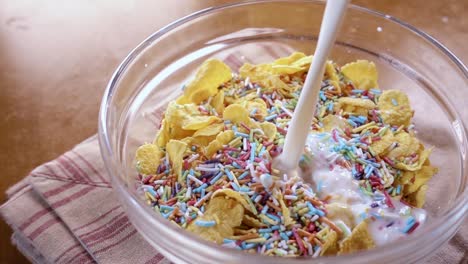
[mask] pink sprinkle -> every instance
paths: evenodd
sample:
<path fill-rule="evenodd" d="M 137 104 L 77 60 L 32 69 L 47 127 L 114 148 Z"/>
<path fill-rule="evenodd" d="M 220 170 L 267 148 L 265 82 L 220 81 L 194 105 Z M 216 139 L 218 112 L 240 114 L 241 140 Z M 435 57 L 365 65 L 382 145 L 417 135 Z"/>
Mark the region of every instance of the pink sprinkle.
<path fill-rule="evenodd" d="M 385 191 L 383 191 L 384 194 L 386 198 L 385 201 L 386 199 L 386 203 L 390 208 L 395 209 L 395 208 L 391 200 L 391 198 L 387 192 Z"/>
<path fill-rule="evenodd" d="M 304 254 L 306 251 L 302 241 L 300 237 L 297 233 L 296 228 L 293 228 L 293 234 L 296 240 L 300 250 L 300 254 Z"/>

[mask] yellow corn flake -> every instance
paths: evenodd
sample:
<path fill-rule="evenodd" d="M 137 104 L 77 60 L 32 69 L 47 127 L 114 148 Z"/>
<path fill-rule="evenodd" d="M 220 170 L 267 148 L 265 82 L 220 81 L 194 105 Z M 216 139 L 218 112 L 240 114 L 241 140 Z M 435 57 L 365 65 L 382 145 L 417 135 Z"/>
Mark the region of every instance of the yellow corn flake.
<path fill-rule="evenodd" d="M 168 153 L 170 161 L 171 161 L 173 170 L 177 176 L 179 182 L 182 182 L 182 170 L 183 160 L 184 154 L 187 148 L 187 144 L 184 142 L 177 140 L 171 140 L 167 143 L 166 148 L 166 152 Z"/>
<path fill-rule="evenodd" d="M 197 71 L 195 77 L 186 87 L 182 96 L 177 99 L 177 103 L 181 104 L 194 103 L 198 104 L 212 96 L 215 96 L 218 92 L 218 87 L 222 84 L 228 81 L 232 78 L 231 69 L 225 64 L 221 61 L 216 59 L 209 59 L 204 62 Z"/>
<path fill-rule="evenodd" d="M 375 64 L 366 60 L 358 60 L 355 62 L 349 63 L 343 66 L 341 69 L 342 74 L 350 80 L 351 80 L 354 86 L 359 89 L 368 90 L 374 88 L 378 88 L 378 82 L 377 84 L 378 77 L 378 73 Z"/>
<path fill-rule="evenodd" d="M 254 217 L 250 216 L 246 214 L 245 214 L 243 219 L 242 224 L 246 225 L 246 226 L 258 228 L 266 227 L 266 224 L 265 224 L 259 220 Z"/>
<path fill-rule="evenodd" d="M 432 177 L 432 176 L 438 172 L 438 170 L 436 167 L 428 166 L 422 166 L 420 170 L 414 172 L 414 182 L 405 186 L 404 191 L 405 194 L 408 194 L 416 192 L 421 186 L 426 184 Z"/>
<path fill-rule="evenodd" d="M 351 229 L 354 228 L 355 224 L 354 216 L 352 212 L 349 207 L 340 203 L 331 203 L 326 205 L 327 213 L 327 218 L 328 218 L 334 221 L 341 220 L 347 226 Z"/>
<path fill-rule="evenodd" d="M 136 154 L 136 165 L 139 173 L 147 175 L 156 173 L 158 167 L 160 163 L 160 159 L 163 157 L 163 153 L 157 145 L 151 144 L 144 144 L 137 149 Z"/>
<path fill-rule="evenodd" d="M 268 139 L 269 141 L 273 141 L 275 139 L 277 131 L 277 127 L 272 123 L 267 121 L 263 121 L 265 122 L 260 123 L 260 126 L 263 131 L 265 135 Z"/>
<path fill-rule="evenodd" d="M 291 218 L 290 214 L 290 210 L 289 209 L 284 202 L 282 197 L 281 194 L 278 194 L 277 200 L 279 201 L 281 208 L 282 213 L 284 220 L 284 224 L 285 226 L 289 226 L 295 224 L 295 221 Z"/>
<path fill-rule="evenodd" d="M 296 62 L 301 59 L 306 57 L 306 55 L 304 53 L 300 52 L 293 52 L 290 56 L 277 59 L 271 64 L 276 65 L 290 65 Z"/>
<path fill-rule="evenodd" d="M 323 125 L 323 130 L 327 132 L 329 132 L 334 129 L 337 128 L 344 130 L 348 127 L 350 127 L 349 123 L 343 118 L 336 115 L 328 115 L 324 117 L 321 122 Z"/>
<path fill-rule="evenodd" d="M 240 203 L 246 209 L 250 212 L 254 214 L 255 214 L 255 212 L 252 208 L 250 204 L 249 204 L 244 196 L 238 192 L 235 191 L 231 189 L 222 189 L 215 191 L 212 196 L 212 197 L 225 196 L 229 198 L 233 199 Z"/>
<path fill-rule="evenodd" d="M 353 253 L 361 250 L 365 250 L 370 249 L 375 247 L 375 244 L 373 240 L 371 235 L 368 230 L 368 225 L 366 221 L 363 221 L 355 227 L 352 231 L 351 235 L 345 238 L 340 244 L 340 249 L 338 253 L 339 254 Z"/>
<path fill-rule="evenodd" d="M 395 139 L 393 134 L 390 130 L 386 130 L 388 131 L 382 136 L 380 140 L 372 142 L 371 147 L 375 155 L 379 155 L 385 152 L 395 141 Z"/>
<path fill-rule="evenodd" d="M 345 114 L 359 115 L 366 116 L 368 115 L 368 111 L 376 108 L 376 106 L 374 102 L 368 99 L 364 99 L 347 97 L 342 97 L 338 99 L 339 108 L 343 109 L 343 110 Z"/>
<path fill-rule="evenodd" d="M 244 210 L 243 206 L 233 199 L 226 199 L 223 197 L 218 197 L 210 199 L 205 212 L 203 216 L 198 217 L 188 225 L 187 230 L 198 235 L 207 240 L 222 244 L 225 237 L 229 237 L 234 235 L 234 228 L 240 226 L 242 222 L 244 214 Z M 197 220 L 208 221 L 215 221 L 216 225 L 209 227 L 205 227 L 197 225 Z"/>
<path fill-rule="evenodd" d="M 223 148 L 223 144 L 224 145 L 230 142 L 234 137 L 234 133 L 231 129 L 226 131 L 222 132 L 217 135 L 215 140 L 209 143 L 207 147 L 205 148 L 205 152 L 207 157 L 210 157 L 219 150 Z"/>
<path fill-rule="evenodd" d="M 218 114 L 221 114 L 224 110 L 225 106 L 224 105 L 224 98 L 225 96 L 224 91 L 220 91 L 214 96 L 211 102 L 211 106 L 215 109 Z"/>
<path fill-rule="evenodd" d="M 163 119 L 161 125 L 160 130 L 157 132 L 154 140 L 153 143 L 154 144 L 161 148 L 164 148 L 166 144 L 169 140 L 170 139 L 169 130 L 170 125 L 168 123 L 166 119 Z"/>
<path fill-rule="evenodd" d="M 377 104 L 380 110 L 380 113 L 384 123 L 389 124 L 394 126 L 398 126 L 402 125 L 406 126 L 410 125 L 411 119 L 414 113 L 415 112 L 411 109 L 409 100 L 406 94 L 398 90 L 385 90 L 379 98 L 379 99 Z"/>
<path fill-rule="evenodd" d="M 403 199 L 413 206 L 420 208 L 422 208 L 425 202 L 426 193 L 428 188 L 428 186 L 424 184 L 415 192 L 412 193 L 404 197 Z"/>
<path fill-rule="evenodd" d="M 266 104 L 264 100 L 257 98 L 256 98 L 251 101 L 243 101 L 239 104 L 242 106 L 246 109 L 249 114 L 255 111 L 255 114 L 251 115 L 256 119 L 261 121 L 267 116 L 268 112 Z"/>
<path fill-rule="evenodd" d="M 255 122 L 249 117 L 249 113 L 246 108 L 239 104 L 232 104 L 225 108 L 225 109 L 223 113 L 223 119 L 228 120 L 235 124 L 239 124 L 243 123 L 249 127 L 258 127 Z"/>
<path fill-rule="evenodd" d="M 332 230 L 328 227 L 325 228 L 318 232 L 316 236 L 319 238 L 324 242 L 321 248 L 320 256 L 324 256 L 335 255 L 338 251 L 338 236 L 336 232 Z"/>
<path fill-rule="evenodd" d="M 214 136 L 220 133 L 224 128 L 224 123 L 214 123 L 198 130 L 193 134 L 193 137 L 204 136 Z"/>
<path fill-rule="evenodd" d="M 326 79 L 328 79 L 334 82 L 338 82 L 339 81 L 339 77 L 337 71 L 334 66 L 332 62 L 331 61 L 327 61 L 325 71 L 325 75 Z"/>
<path fill-rule="evenodd" d="M 395 158 L 407 156 L 411 155 L 418 152 L 420 147 L 420 145 L 419 140 L 415 137 L 410 135 L 409 133 L 403 131 L 401 132 L 400 132 L 394 136 L 394 140 L 397 144 L 397 146 L 390 151 L 388 152 L 387 156 L 391 158 Z"/>
<path fill-rule="evenodd" d="M 219 123 L 223 121 L 215 116 L 210 116 L 202 115 L 197 106 L 193 104 L 188 104 L 182 105 L 172 102 L 168 106 L 165 115 L 162 126 L 155 140 L 158 146 L 163 147 L 171 139 L 181 139 L 192 136 L 196 131 L 204 128 L 214 123 Z"/>
<path fill-rule="evenodd" d="M 419 158 L 417 162 L 416 163 L 408 164 L 407 164 L 403 162 L 397 162 L 394 167 L 402 170 L 411 171 L 415 171 L 420 170 L 423 165 L 428 158 L 431 152 L 432 152 L 432 148 L 428 149 L 426 149 L 422 150 L 419 154 Z"/>

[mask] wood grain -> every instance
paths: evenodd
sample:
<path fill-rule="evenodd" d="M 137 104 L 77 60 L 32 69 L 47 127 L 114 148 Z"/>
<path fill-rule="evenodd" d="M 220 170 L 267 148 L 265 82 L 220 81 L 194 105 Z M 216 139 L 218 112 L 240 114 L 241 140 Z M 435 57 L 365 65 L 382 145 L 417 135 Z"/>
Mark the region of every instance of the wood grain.
<path fill-rule="evenodd" d="M 235 1 L 198 1 L 194 0 L 156 1 L 152 0 L 128 1 L 97 0 L 93 1 L 74 1 L 52 0 L 39 1 L 25 0 L 0 0 L 0 150 L 0 165 L 3 169 L 0 181 L 0 202 L 5 201 L 4 191 L 25 176 L 35 167 L 57 156 L 97 131 L 97 115 L 102 93 L 111 73 L 130 50 L 151 33 L 166 24 L 182 16 L 207 7 Z M 466 15 L 468 8 L 468 1 L 404 0 L 355 0 L 354 4 L 364 6 L 399 18 L 433 35 L 462 59 L 466 63 L 468 59 L 468 19 Z M 11 229 L 0 220 L 0 263 L 28 263 L 10 243 Z"/>

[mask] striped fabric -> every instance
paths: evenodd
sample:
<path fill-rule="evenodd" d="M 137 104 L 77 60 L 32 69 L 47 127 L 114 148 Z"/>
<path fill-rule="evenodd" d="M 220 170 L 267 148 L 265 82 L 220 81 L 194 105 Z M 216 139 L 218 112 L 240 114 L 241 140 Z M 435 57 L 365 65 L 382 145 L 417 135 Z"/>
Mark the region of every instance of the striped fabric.
<path fill-rule="evenodd" d="M 34 263 L 110 263 L 114 264 L 125 263 L 170 263 L 164 257 L 153 249 L 142 237 L 131 224 L 111 188 L 100 154 L 96 135 L 56 159 L 33 170 L 29 176 L 11 188 L 7 193 L 9 200 L 0 207 L 1 214 L 14 231 L 12 242 Z M 467 257 L 466 252 L 467 224 L 459 234 L 427 261 L 431 263 L 458 263 Z M 291 53 L 287 46 L 265 44 L 263 48 L 268 56 L 255 60 L 254 63 L 263 62 Z M 234 69 L 249 61 L 246 57 L 252 57 L 253 51 L 245 54 L 226 54 L 225 61 Z M 161 109 L 156 109 L 146 115 L 155 126 L 161 118 Z"/>

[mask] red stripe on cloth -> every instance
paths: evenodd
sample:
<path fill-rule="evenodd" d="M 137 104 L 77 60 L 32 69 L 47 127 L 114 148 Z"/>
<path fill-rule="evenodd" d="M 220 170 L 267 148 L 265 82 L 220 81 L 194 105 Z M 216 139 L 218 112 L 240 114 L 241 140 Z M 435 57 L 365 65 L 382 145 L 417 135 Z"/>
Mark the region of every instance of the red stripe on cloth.
<path fill-rule="evenodd" d="M 160 262 L 160 261 L 164 259 L 164 256 L 163 255 L 158 253 L 159 254 L 157 254 L 152 258 L 146 262 L 144 263 L 147 264 L 156 264 Z"/>
<path fill-rule="evenodd" d="M 90 222 L 87 223 L 73 229 L 71 230 L 74 232 L 75 232 L 82 229 L 87 227 L 95 223 L 104 218 L 111 213 L 117 209 L 120 208 L 120 205 L 118 205 L 116 206 L 105 213 L 101 215 L 95 219 Z"/>
<path fill-rule="evenodd" d="M 61 179 L 69 181 L 70 179 L 70 178 L 66 176 L 64 177 L 59 175 L 62 174 L 67 174 L 67 172 L 60 168 L 62 172 L 63 173 L 57 173 L 54 169 L 54 168 L 58 168 L 58 166 L 50 166 L 47 164 L 45 164 L 41 166 L 45 168 L 49 171 L 49 174 L 45 172 L 37 172 L 33 171 L 32 175 L 46 175 L 57 179 Z"/>
<path fill-rule="evenodd" d="M 101 180 L 104 183 L 109 183 L 97 169 L 89 162 L 79 153 L 77 151 L 71 150 L 71 153 L 73 153 L 87 165 Z"/>
<path fill-rule="evenodd" d="M 97 189 L 97 187 L 93 186 L 87 186 L 79 191 L 61 200 L 51 204 L 51 206 L 54 210 L 71 202 L 85 195 L 93 190 Z"/>
<path fill-rule="evenodd" d="M 88 173 L 85 172 L 81 167 L 77 165 L 75 161 L 67 156 L 67 153 L 66 153 L 61 156 L 67 161 L 65 162 L 69 163 L 70 167 L 76 169 L 79 174 L 84 178 L 86 179 L 86 182 L 93 182 L 93 180 L 89 177 Z"/>
<path fill-rule="evenodd" d="M 56 164 L 55 168 L 56 167 L 59 168 L 67 175 L 69 179 L 79 182 L 87 182 L 80 176 L 82 175 L 77 174 L 74 170 L 70 168 L 69 164 L 67 162 L 63 161 L 61 157 L 60 157 L 55 160 Z"/>
<path fill-rule="evenodd" d="M 51 212 L 53 212 L 52 208 L 48 207 L 43 209 L 42 209 L 35 213 L 30 217 L 22 224 L 19 226 L 19 230 L 22 231 L 23 231 L 29 226 L 37 220 L 43 216 Z"/>
<path fill-rule="evenodd" d="M 70 252 L 75 249 L 79 247 L 81 249 L 83 249 L 79 252 L 82 253 L 83 251 L 87 253 L 88 252 L 84 250 L 81 244 L 75 244 L 71 246 L 64 251 L 57 257 L 56 258 L 53 262 L 56 263 L 63 257 Z"/>
<path fill-rule="evenodd" d="M 56 217 L 53 218 L 47 221 L 37 228 L 32 232 L 28 236 L 30 240 L 34 240 L 36 238 L 50 227 L 53 226 L 53 225 L 62 222 Z"/>
<path fill-rule="evenodd" d="M 96 263 L 96 262 L 92 257 L 89 252 L 84 249 L 81 245 L 82 244 L 75 244 L 75 245 L 71 247 L 64 252 L 54 260 L 54 263 L 82 263 Z M 74 249 L 76 248 L 79 247 L 80 251 L 71 257 L 62 261 L 60 261 L 63 257 L 64 256 L 72 250 L 68 250 L 70 249 Z"/>
<path fill-rule="evenodd" d="M 53 196 L 57 195 L 73 187 L 74 186 L 76 186 L 76 183 L 72 182 L 68 182 L 64 184 L 57 188 L 47 191 L 42 194 L 44 198 L 49 198 Z"/>
<path fill-rule="evenodd" d="M 137 232 L 138 231 L 134 230 L 120 240 L 108 246 L 94 252 L 92 253 L 96 255 L 101 253 L 105 253 L 110 249 L 120 244 L 128 239 L 132 236 L 136 234 Z"/>
<path fill-rule="evenodd" d="M 44 208 L 39 211 L 35 213 L 30 217 L 21 225 L 20 224 L 19 230 L 23 231 L 29 226 L 46 214 L 53 211 L 53 209 L 56 209 L 62 206 L 67 204 L 75 199 L 79 198 L 84 195 L 88 193 L 94 189 L 96 189 L 97 188 L 93 186 L 89 186 L 85 188 L 84 188 L 77 192 L 67 197 L 66 197 L 59 201 L 50 205 L 50 207 Z"/>
<path fill-rule="evenodd" d="M 106 240 L 110 239 L 119 234 L 128 227 L 131 227 L 131 224 L 125 216 L 124 218 L 123 218 L 112 225 L 96 234 L 91 235 L 86 238 L 87 239 L 82 239 L 83 243 L 85 243 L 90 247 L 99 243 Z"/>
<path fill-rule="evenodd" d="M 120 213 L 112 218 L 112 219 L 98 227 L 93 230 L 87 232 L 83 234 L 78 234 L 82 240 L 83 239 L 86 237 L 86 236 L 94 234 L 101 231 L 101 230 L 105 229 L 109 226 L 113 224 L 113 222 L 122 218 L 123 217 L 125 217 L 125 212 L 122 212 Z"/>

